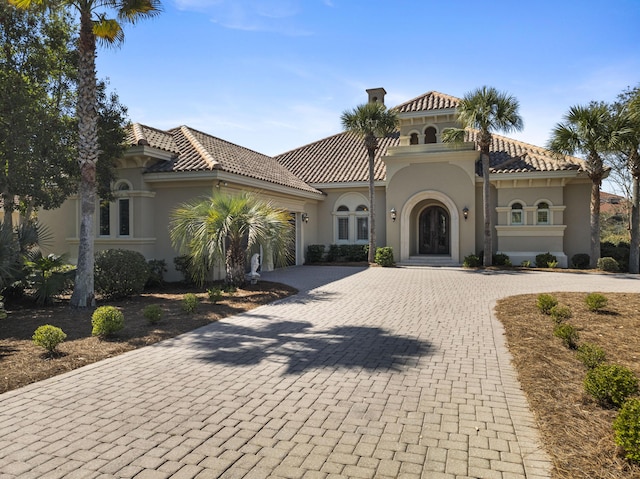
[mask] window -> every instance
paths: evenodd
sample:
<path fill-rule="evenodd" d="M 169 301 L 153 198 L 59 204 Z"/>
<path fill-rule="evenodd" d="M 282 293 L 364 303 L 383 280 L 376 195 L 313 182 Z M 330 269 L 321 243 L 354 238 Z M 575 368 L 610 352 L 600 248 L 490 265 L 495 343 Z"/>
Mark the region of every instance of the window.
<path fill-rule="evenodd" d="M 523 206 L 521 203 L 517 202 L 512 204 L 511 209 L 511 225 L 524 225 Z"/>
<path fill-rule="evenodd" d="M 436 129 L 433 127 L 428 127 L 425 129 L 424 140 L 425 144 L 435 143 L 437 142 L 436 135 Z"/>
<path fill-rule="evenodd" d="M 127 198 L 122 198 L 118 200 L 119 224 L 119 236 L 130 236 L 130 200 Z"/>
<path fill-rule="evenodd" d="M 360 241 L 366 241 L 369 239 L 368 230 L 368 217 L 357 217 L 357 232 L 356 239 Z"/>
<path fill-rule="evenodd" d="M 369 239 L 369 208 L 366 197 L 360 193 L 355 193 L 351 192 L 343 195 L 336 201 L 333 212 L 334 220 L 334 229 L 333 234 L 334 242 L 340 244 L 366 244 Z"/>
<path fill-rule="evenodd" d="M 416 133 L 411 133 L 410 138 L 410 145 L 416 145 L 419 143 L 418 134 Z"/>
<path fill-rule="evenodd" d="M 547 202 L 540 202 L 537 206 L 537 224 L 550 224 L 549 205 Z"/>
<path fill-rule="evenodd" d="M 110 202 L 106 201 L 100 201 L 99 218 L 99 236 L 110 236 Z"/>
<path fill-rule="evenodd" d="M 345 241 L 349 241 L 349 217 L 338 217 L 338 240 Z"/>

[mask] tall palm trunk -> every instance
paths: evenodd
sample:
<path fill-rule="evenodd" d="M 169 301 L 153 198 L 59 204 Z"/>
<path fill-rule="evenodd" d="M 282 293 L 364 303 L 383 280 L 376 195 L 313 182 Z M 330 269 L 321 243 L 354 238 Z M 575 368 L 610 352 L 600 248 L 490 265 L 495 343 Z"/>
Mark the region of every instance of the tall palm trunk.
<path fill-rule="evenodd" d="M 71 306 L 75 308 L 85 308 L 95 305 L 94 290 L 94 219 L 96 199 L 96 163 L 98 159 L 98 141 L 96 99 L 96 74 L 95 67 L 96 45 L 91 12 L 81 12 L 80 21 L 79 55 L 78 66 L 78 99 L 77 112 L 79 124 L 79 142 L 78 149 L 80 174 L 81 172 L 79 191 L 81 213 L 78 258 L 74 289 L 71 299 Z"/>
<path fill-rule="evenodd" d="M 245 253 L 240 243 L 238 242 L 232 241 L 229 246 L 226 256 L 226 283 L 235 286 L 240 286 L 244 284 L 245 280 Z"/>
<path fill-rule="evenodd" d="M 632 179 L 631 222 L 630 228 L 631 228 L 630 252 L 629 257 L 629 272 L 633 274 L 640 274 L 640 157 L 636 150 L 630 160 Z"/>
<path fill-rule="evenodd" d="M 483 181 L 483 212 L 484 220 L 483 253 L 483 262 L 484 266 L 492 266 L 493 243 L 492 238 L 492 225 L 491 202 L 490 166 L 489 148 L 491 140 L 491 136 L 483 133 L 480 144 Z"/>
<path fill-rule="evenodd" d="M 375 263 L 376 241 L 375 214 L 375 197 L 374 174 L 375 149 L 368 148 L 369 162 L 369 236 L 369 240 L 368 263 Z"/>
<path fill-rule="evenodd" d="M 601 180 L 592 178 L 591 194 L 590 199 L 590 256 L 590 268 L 596 268 L 600 255 L 600 188 Z"/>

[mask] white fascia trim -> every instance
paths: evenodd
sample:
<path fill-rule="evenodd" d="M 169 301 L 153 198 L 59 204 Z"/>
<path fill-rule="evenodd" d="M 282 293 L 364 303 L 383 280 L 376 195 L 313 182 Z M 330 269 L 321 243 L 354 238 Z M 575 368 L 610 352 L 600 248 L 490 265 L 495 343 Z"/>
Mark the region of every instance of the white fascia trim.
<path fill-rule="evenodd" d="M 149 159 L 168 161 L 175 157 L 176 153 L 148 146 L 142 145 L 137 145 L 139 146 L 134 146 L 127 149 L 124 154 L 124 158 L 131 157 L 137 157 L 144 156 L 149 157 Z"/>
<path fill-rule="evenodd" d="M 327 189 L 343 189 L 364 188 L 368 188 L 369 184 L 368 182 L 337 182 L 333 183 L 308 183 L 312 187 L 320 190 Z M 374 181 L 374 188 L 382 187 L 386 187 L 386 180 L 384 181 Z"/>
<path fill-rule="evenodd" d="M 407 119 L 427 117 L 432 117 L 448 115 L 452 115 L 456 114 L 456 108 L 449 108 L 447 109 L 427 110 L 412 112 L 406 112 L 398 113 L 398 117 L 401 119 Z"/>
<path fill-rule="evenodd" d="M 565 170 L 561 171 L 546 171 L 502 173 L 490 173 L 490 181 L 501 181 L 524 180 L 535 179 L 537 180 L 550 178 L 554 179 L 561 178 L 576 178 L 580 172 L 576 170 Z M 478 176 L 478 181 L 482 182 L 482 177 Z"/>
<path fill-rule="evenodd" d="M 508 226 L 502 225 L 504 226 L 495 226 L 498 236 L 503 237 L 562 237 L 567 226 L 565 225 L 516 225 Z"/>
<path fill-rule="evenodd" d="M 142 238 L 120 237 L 101 237 L 99 236 L 94 238 L 94 244 L 106 244 L 129 245 L 133 245 L 156 244 L 156 238 Z M 66 238 L 64 240 L 70 244 L 75 245 L 79 244 L 79 238 L 75 237 L 73 238 Z"/>

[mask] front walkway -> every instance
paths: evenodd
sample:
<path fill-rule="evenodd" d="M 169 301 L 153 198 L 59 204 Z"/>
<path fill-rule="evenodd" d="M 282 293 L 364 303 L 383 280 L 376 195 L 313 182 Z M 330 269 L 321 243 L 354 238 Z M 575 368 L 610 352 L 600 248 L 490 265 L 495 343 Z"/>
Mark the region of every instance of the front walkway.
<path fill-rule="evenodd" d="M 263 279 L 283 281 L 302 289 L 298 295 L 222 321 L 159 344 L 140 349 L 0 396 L 0 477 L 5 478 L 326 478 L 445 478 L 536 479 L 549 477 L 549 461 L 539 446 L 536 428 L 511 366 L 500 325 L 492 315 L 493 304 L 498 298 L 519 293 L 549 291 L 640 291 L 640 280 L 618 276 L 532 272 L 475 272 L 452 268 L 381 268 L 297 267 L 262 275 Z"/>

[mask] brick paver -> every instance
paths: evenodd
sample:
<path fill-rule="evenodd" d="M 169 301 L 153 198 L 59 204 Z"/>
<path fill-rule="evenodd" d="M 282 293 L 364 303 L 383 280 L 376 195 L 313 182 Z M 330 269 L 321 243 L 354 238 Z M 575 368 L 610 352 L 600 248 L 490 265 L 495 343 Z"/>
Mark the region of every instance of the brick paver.
<path fill-rule="evenodd" d="M 297 267 L 264 274 L 262 278 L 289 283 L 302 290 L 298 295 L 219 322 L 165 342 L 130 352 L 0 396 L 0 478 L 359 478 L 549 478 L 550 460 L 540 447 L 537 430 L 506 350 L 502 327 L 491 314 L 495 300 L 512 294 L 549 291 L 640 291 L 640 282 L 632 276 L 530 272 L 480 272 L 451 268 L 389 268 Z"/>

